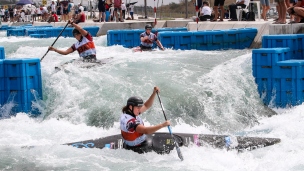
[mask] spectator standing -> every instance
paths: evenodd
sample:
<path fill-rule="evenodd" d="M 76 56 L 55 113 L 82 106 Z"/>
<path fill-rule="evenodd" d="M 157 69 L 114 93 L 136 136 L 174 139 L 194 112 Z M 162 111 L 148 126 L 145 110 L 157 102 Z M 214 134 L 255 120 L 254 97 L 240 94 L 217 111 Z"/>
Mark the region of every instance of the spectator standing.
<path fill-rule="evenodd" d="M 114 0 L 114 13 L 116 18 L 116 22 L 120 22 L 119 21 L 123 22 L 122 17 L 122 12 L 121 8 L 122 0 Z M 118 11 L 120 14 L 120 21 L 118 18 Z"/>
<path fill-rule="evenodd" d="M 12 6 L 9 6 L 11 7 L 7 10 L 9 11 L 10 22 L 14 22 L 14 10 Z"/>
<path fill-rule="evenodd" d="M 5 8 L 4 10 L 3 7 L 1 7 L 0 12 L 0 18 L 1 16 L 0 21 L 1 19 L 4 23 Z"/>
<path fill-rule="evenodd" d="M 62 20 L 66 22 L 68 19 L 68 1 L 63 1 L 59 2 L 62 4 Z"/>
<path fill-rule="evenodd" d="M 98 4 L 99 16 L 99 22 L 101 22 L 102 18 L 105 23 L 105 0 L 98 0 Z"/>
<path fill-rule="evenodd" d="M 269 0 L 260 0 L 260 2 L 262 6 L 262 11 L 261 18 L 265 20 L 263 21 L 269 21 L 267 20 L 267 16 L 266 16 L 268 11 L 270 8 L 270 4 Z"/>
<path fill-rule="evenodd" d="M 126 7 L 126 6 L 123 1 L 121 5 L 122 13 L 122 18 L 125 19 Z"/>
<path fill-rule="evenodd" d="M 40 8 L 42 19 L 42 21 L 47 21 L 48 19 L 48 12 L 47 7 L 45 7 L 41 6 Z"/>
<path fill-rule="evenodd" d="M 218 14 L 219 14 L 218 7 L 219 6 L 221 12 L 220 13 L 220 20 L 218 21 L 223 21 L 224 15 L 224 4 L 225 0 L 215 0 L 214 3 L 214 8 L 213 6 L 214 14 L 215 15 L 213 20 L 210 21 L 214 21 L 212 22 L 217 21 L 218 17 L 219 17 Z"/>
<path fill-rule="evenodd" d="M 114 19 L 114 8 L 113 4 L 111 4 L 109 9 L 110 15 L 110 20 L 113 21 Z"/>
<path fill-rule="evenodd" d="M 132 4 L 129 6 L 130 10 L 131 19 L 134 20 L 134 15 L 133 17 L 134 13 L 134 5 Z"/>
<path fill-rule="evenodd" d="M 56 12 L 56 5 L 54 1 L 52 1 L 51 6 L 51 12 Z"/>
<path fill-rule="evenodd" d="M 277 21 L 272 24 L 286 24 L 286 15 L 287 9 L 286 5 L 285 0 L 275 0 L 275 1 L 277 4 L 277 9 L 279 17 Z"/>
<path fill-rule="evenodd" d="M 74 4 L 72 0 L 69 0 L 68 7 L 68 19 L 71 19 L 74 14 Z"/>

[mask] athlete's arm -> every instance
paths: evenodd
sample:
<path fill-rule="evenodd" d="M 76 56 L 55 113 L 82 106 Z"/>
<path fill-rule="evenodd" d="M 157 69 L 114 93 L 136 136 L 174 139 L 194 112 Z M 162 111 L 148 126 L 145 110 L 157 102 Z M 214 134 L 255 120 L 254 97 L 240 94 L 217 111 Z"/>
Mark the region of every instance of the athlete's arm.
<path fill-rule="evenodd" d="M 159 88 L 158 87 L 154 87 L 154 88 L 153 92 L 149 98 L 144 104 L 141 108 L 140 111 L 140 113 L 143 113 L 144 112 L 151 107 L 154 101 L 154 99 L 157 91 L 158 92 L 159 92 Z"/>
<path fill-rule="evenodd" d="M 153 126 L 146 127 L 143 125 L 138 125 L 136 128 L 136 132 L 146 134 L 150 134 L 154 133 L 160 129 L 162 128 L 170 125 L 170 121 L 168 121 L 164 122 L 164 123 Z"/>
<path fill-rule="evenodd" d="M 71 48 L 71 47 L 65 50 L 60 50 L 55 48 L 51 46 L 49 48 L 50 51 L 54 51 L 60 54 L 65 55 L 69 54 L 75 51 Z"/>
<path fill-rule="evenodd" d="M 158 46 L 161 50 L 164 50 L 164 48 L 160 41 L 158 39 L 156 42 Z"/>
<path fill-rule="evenodd" d="M 78 30 L 81 34 L 83 36 L 87 36 L 88 32 L 81 27 L 75 23 L 74 23 L 72 19 L 70 20 L 69 21 L 74 28 Z"/>

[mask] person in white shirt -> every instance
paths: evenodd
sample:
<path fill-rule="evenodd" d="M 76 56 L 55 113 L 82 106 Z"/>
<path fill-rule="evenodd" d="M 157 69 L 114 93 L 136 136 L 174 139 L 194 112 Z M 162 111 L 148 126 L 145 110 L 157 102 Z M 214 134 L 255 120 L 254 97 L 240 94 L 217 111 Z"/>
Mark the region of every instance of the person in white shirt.
<path fill-rule="evenodd" d="M 245 5 L 247 1 L 248 2 L 250 0 L 236 0 L 238 1 L 234 4 L 229 5 L 230 16 L 230 20 L 227 21 L 238 21 L 236 11 L 237 7 L 240 6 L 241 8 L 245 8 L 247 6 Z"/>
<path fill-rule="evenodd" d="M 124 2 L 122 2 L 121 6 L 122 12 L 122 16 L 124 20 L 125 18 L 126 8 L 126 4 L 125 6 Z"/>
<path fill-rule="evenodd" d="M 51 12 L 55 12 L 56 14 L 56 5 L 57 7 L 56 2 L 52 1 L 51 8 Z"/>
<path fill-rule="evenodd" d="M 47 21 L 48 17 L 48 11 L 46 7 L 42 7 L 41 5 L 40 9 L 42 18 L 42 20 Z"/>
<path fill-rule="evenodd" d="M 110 19 L 112 22 L 114 18 L 114 7 L 111 3 L 111 7 L 109 8 L 110 16 L 111 16 Z"/>
<path fill-rule="evenodd" d="M 129 7 L 130 9 L 130 14 L 133 21 L 134 19 L 134 15 L 133 17 L 134 11 L 134 5 L 132 3 Z"/>
<path fill-rule="evenodd" d="M 32 22 L 36 21 L 37 9 L 33 8 L 31 8 L 31 12 Z"/>
<path fill-rule="evenodd" d="M 5 9 L 4 10 L 2 6 L 0 12 L 0 18 L 1 16 L 0 20 L 4 21 Z"/>
<path fill-rule="evenodd" d="M 23 9 L 20 14 L 21 21 L 24 22 L 26 21 L 25 17 L 25 13 Z"/>
<path fill-rule="evenodd" d="M 204 3 L 203 1 L 203 7 L 202 5 L 200 12 L 201 10 L 200 15 L 200 21 L 207 21 L 207 19 L 211 19 L 211 15 L 212 11 L 210 7 L 209 8 L 209 3 L 205 1 Z"/>

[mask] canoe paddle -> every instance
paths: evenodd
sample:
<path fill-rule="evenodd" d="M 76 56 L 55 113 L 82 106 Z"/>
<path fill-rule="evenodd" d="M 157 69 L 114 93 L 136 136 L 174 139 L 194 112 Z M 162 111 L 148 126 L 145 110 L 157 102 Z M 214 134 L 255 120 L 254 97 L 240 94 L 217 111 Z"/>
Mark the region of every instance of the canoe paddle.
<path fill-rule="evenodd" d="M 61 35 L 67 26 L 68 26 L 69 22 L 67 22 L 67 23 L 63 29 L 57 37 L 51 46 L 53 46 Z M 45 56 L 46 56 L 49 51 L 49 48 L 43 57 L 42 57 L 40 61 L 42 61 Z"/>
<path fill-rule="evenodd" d="M 175 139 L 175 138 L 172 133 L 170 125 L 168 127 L 169 132 L 171 136 L 174 141 L 175 146 L 177 151 L 178 156 L 183 162 L 183 156 L 180 149 L 178 144 Z M 166 114 L 165 114 L 163 106 L 159 95 L 157 91 L 157 95 L 162 109 L 165 120 L 167 121 Z"/>

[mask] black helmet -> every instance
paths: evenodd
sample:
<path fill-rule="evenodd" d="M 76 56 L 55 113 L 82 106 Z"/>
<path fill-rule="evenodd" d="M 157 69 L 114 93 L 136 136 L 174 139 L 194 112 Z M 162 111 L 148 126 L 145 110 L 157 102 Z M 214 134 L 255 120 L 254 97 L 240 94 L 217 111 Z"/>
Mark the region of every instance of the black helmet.
<path fill-rule="evenodd" d="M 73 29 L 72 33 L 73 35 L 78 34 L 82 34 L 78 31 L 80 30 L 74 29 Z"/>
<path fill-rule="evenodd" d="M 127 102 L 127 106 L 131 105 L 132 106 L 143 106 L 143 101 L 140 97 L 134 96 L 133 96 L 129 98 Z"/>
<path fill-rule="evenodd" d="M 145 27 L 145 29 L 152 29 L 152 26 L 149 24 L 148 23 Z"/>

